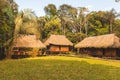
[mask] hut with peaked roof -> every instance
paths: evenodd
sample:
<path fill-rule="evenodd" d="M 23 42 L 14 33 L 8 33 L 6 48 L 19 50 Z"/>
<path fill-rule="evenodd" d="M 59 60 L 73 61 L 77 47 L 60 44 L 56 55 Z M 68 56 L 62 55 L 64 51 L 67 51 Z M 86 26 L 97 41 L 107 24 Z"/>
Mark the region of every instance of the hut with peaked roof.
<path fill-rule="evenodd" d="M 73 43 L 66 38 L 66 36 L 62 35 L 51 35 L 45 42 L 44 44 L 47 46 L 47 52 L 66 52 L 70 51 L 72 46 L 73 46 Z"/>
<path fill-rule="evenodd" d="M 78 53 L 83 53 L 84 55 L 84 53 L 89 55 L 98 56 L 103 57 L 101 56 L 110 57 L 114 57 L 119 56 L 120 58 L 120 39 L 114 34 L 105 34 L 107 35 L 103 35 L 91 37 L 86 38 L 77 44 L 76 43 L 75 48 L 76 48 L 78 49 Z"/>
<path fill-rule="evenodd" d="M 43 49 L 47 47 L 38 39 L 37 39 L 35 35 L 18 35 L 16 39 L 15 38 L 14 43 L 13 47 L 14 47 L 13 51 L 13 55 L 32 55 L 32 53 L 31 48 L 33 51 L 33 48 L 38 50 L 39 48 L 39 52 L 42 48 Z M 42 54 L 38 52 L 36 55 Z"/>

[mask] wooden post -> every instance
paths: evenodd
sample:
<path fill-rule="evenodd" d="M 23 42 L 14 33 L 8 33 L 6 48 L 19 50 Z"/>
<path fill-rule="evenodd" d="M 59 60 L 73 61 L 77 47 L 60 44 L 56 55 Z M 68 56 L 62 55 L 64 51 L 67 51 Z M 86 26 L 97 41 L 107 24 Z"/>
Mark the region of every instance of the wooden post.
<path fill-rule="evenodd" d="M 77 48 L 77 52 L 79 55 L 80 50 L 79 52 L 79 48 Z"/>

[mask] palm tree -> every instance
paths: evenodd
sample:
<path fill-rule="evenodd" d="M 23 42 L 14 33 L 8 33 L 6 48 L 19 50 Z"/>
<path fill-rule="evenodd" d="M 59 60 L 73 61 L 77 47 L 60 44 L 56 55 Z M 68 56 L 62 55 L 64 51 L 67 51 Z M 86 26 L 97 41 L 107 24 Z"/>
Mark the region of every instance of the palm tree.
<path fill-rule="evenodd" d="M 9 42 L 8 40 L 8 44 L 11 43 L 9 46 L 9 48 L 7 54 L 7 58 L 11 58 L 11 54 L 13 49 L 14 42 L 15 44 L 16 42 L 17 35 L 21 33 L 22 34 L 34 34 L 38 36 L 39 39 L 39 33 L 38 29 L 39 31 L 38 26 L 37 19 L 35 15 L 34 15 L 32 11 L 31 13 L 31 11 L 27 9 L 27 10 L 22 11 L 18 14 L 17 15 L 15 21 L 14 20 L 15 25 L 14 34 L 12 40 L 11 38 Z"/>
<path fill-rule="evenodd" d="M 18 35 L 18 33 L 21 33 L 21 34 L 36 34 L 36 35 L 39 35 L 39 31 L 38 30 L 39 30 L 38 28 L 39 28 L 38 20 L 35 14 L 34 14 L 34 12 L 31 10 L 30 9 L 26 9 L 21 12 L 20 15 L 18 15 L 18 17 L 16 18 L 16 21 L 19 21 L 15 23 L 16 24 L 16 29 L 19 29 L 16 31 Z M 19 32 L 17 32 L 18 30 Z M 21 16 L 23 16 L 21 17 Z M 18 20 L 17 19 L 18 19 Z M 22 26 L 21 26 L 22 25 Z"/>

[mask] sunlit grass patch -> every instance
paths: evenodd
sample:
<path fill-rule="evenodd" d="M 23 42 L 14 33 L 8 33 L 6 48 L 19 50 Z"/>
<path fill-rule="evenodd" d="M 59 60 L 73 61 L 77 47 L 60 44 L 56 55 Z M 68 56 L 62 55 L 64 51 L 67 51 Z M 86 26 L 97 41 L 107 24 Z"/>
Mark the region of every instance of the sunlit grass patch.
<path fill-rule="evenodd" d="M 118 67 L 120 67 L 120 61 L 118 60 L 110 60 L 104 59 L 100 58 L 102 59 L 98 58 L 100 59 L 96 58 L 81 58 L 73 57 L 59 56 L 48 56 L 44 57 L 39 57 L 31 58 L 27 58 L 27 60 L 33 60 L 37 59 L 48 60 L 61 60 L 66 61 L 64 60 L 71 61 L 85 61 L 91 64 L 98 64 L 111 66 Z"/>
<path fill-rule="evenodd" d="M 110 61 L 111 64 L 112 62 L 112 60 L 107 61 L 105 60 L 100 60 L 92 58 L 78 58 L 74 57 L 56 56 L 46 56 L 44 57 L 29 58 L 23 59 L 10 60 L 0 61 L 0 80 L 120 80 L 119 74 L 120 74 L 120 67 L 110 66 L 114 64 L 108 65 L 104 63 L 106 63 Z M 114 61 L 113 62 L 117 63 L 120 61 Z"/>

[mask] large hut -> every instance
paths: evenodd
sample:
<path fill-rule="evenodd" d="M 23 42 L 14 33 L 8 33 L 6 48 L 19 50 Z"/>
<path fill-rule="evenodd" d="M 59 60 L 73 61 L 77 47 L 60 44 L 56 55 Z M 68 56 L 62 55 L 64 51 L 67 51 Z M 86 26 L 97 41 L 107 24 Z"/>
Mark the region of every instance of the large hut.
<path fill-rule="evenodd" d="M 76 49 L 77 47 L 78 53 L 87 54 L 89 55 L 103 57 L 101 56 L 108 57 L 118 57 L 119 56 L 120 58 L 120 48 L 119 50 L 120 46 L 120 39 L 114 34 L 108 34 L 104 35 L 91 37 L 86 38 L 77 44 L 75 46 Z"/>
<path fill-rule="evenodd" d="M 33 53 L 34 52 L 39 50 L 39 52 L 36 53 L 38 54 L 34 53 L 37 55 L 40 55 L 42 53 L 40 51 L 45 48 L 46 46 L 38 39 L 37 39 L 35 35 L 18 35 L 16 39 L 15 38 L 14 43 L 13 47 L 14 47 L 13 51 L 13 55 L 32 55 Z"/>
<path fill-rule="evenodd" d="M 59 52 L 57 53 L 62 52 L 66 52 L 70 51 L 73 45 L 73 43 L 67 39 L 64 35 L 51 35 L 45 42 L 44 44 L 47 46 L 47 52 Z"/>

